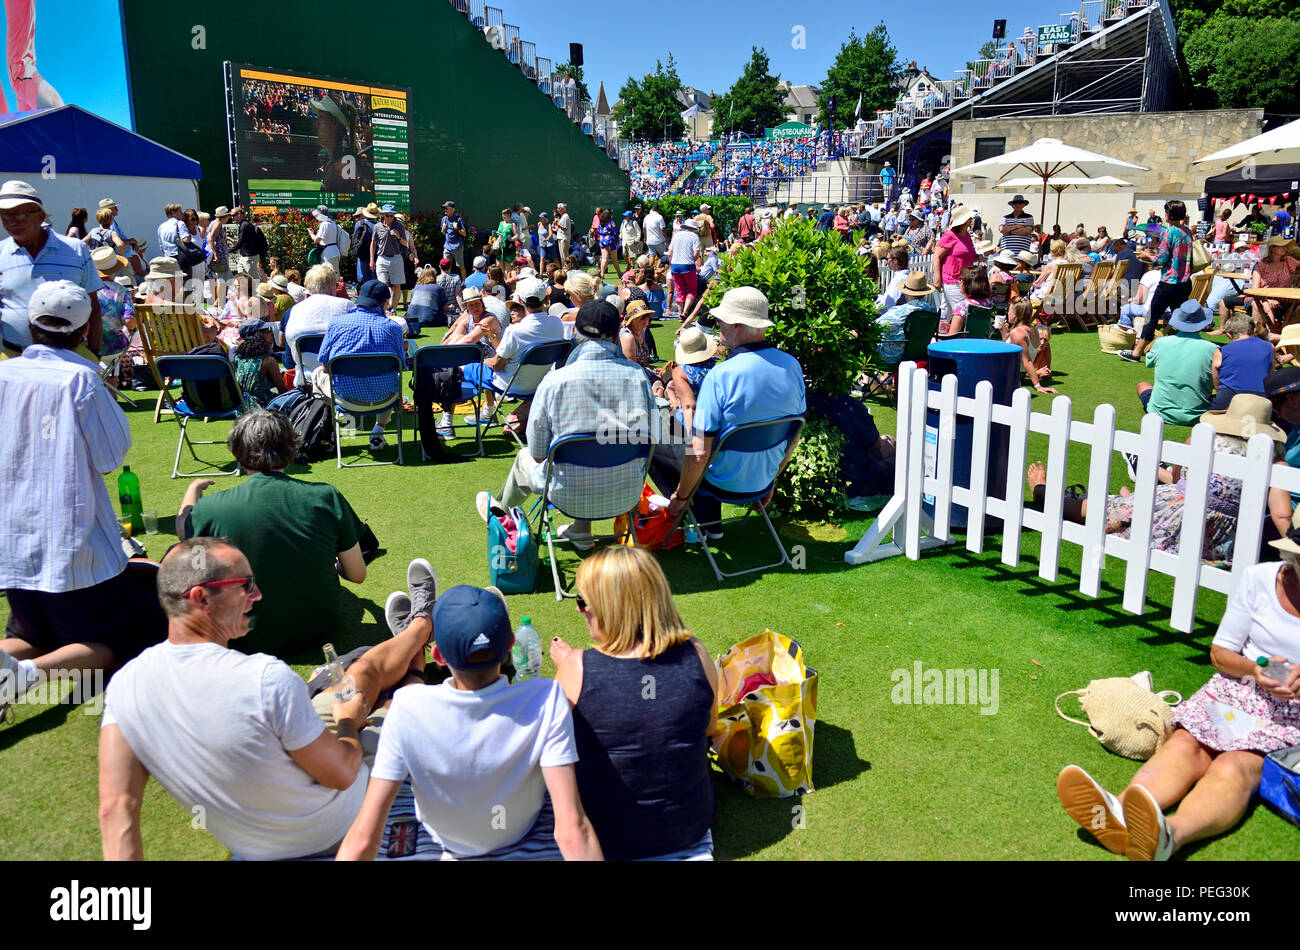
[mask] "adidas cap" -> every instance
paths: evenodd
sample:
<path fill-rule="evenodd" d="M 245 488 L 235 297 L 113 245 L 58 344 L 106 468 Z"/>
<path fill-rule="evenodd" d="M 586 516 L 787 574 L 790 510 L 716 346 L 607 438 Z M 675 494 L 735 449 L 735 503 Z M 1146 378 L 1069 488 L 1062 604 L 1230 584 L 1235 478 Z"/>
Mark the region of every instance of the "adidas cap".
<path fill-rule="evenodd" d="M 511 644 L 512 633 L 506 609 L 499 597 L 488 591 L 468 585 L 457 585 L 438 596 L 433 613 L 435 643 L 449 666 L 457 670 L 474 670 L 487 668 L 505 661 Z M 492 658 L 472 663 L 467 658 L 480 650 L 491 650 Z"/>

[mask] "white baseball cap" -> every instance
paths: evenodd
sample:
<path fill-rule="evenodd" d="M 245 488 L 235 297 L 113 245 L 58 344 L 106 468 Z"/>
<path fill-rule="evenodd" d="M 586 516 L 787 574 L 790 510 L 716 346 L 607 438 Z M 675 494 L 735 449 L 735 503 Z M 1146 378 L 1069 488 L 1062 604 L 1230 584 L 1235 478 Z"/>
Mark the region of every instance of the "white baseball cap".
<path fill-rule="evenodd" d="M 472 263 L 473 268 L 476 270 L 486 270 L 488 263 L 487 258 L 481 255 L 475 257 Z"/>
<path fill-rule="evenodd" d="M 69 280 L 64 279 L 41 283 L 31 295 L 28 305 L 28 322 L 51 333 L 71 333 L 87 325 L 91 311 L 91 300 L 85 289 Z M 46 321 L 47 316 L 65 321 L 67 325 L 58 325 Z"/>
<path fill-rule="evenodd" d="M 544 300 L 547 290 L 546 282 L 535 277 L 528 277 L 517 282 L 515 295 L 518 300 L 526 303 L 531 299 L 539 303 Z"/>
<path fill-rule="evenodd" d="M 35 204 L 43 208 L 43 203 L 36 188 L 24 180 L 9 180 L 0 185 L 0 210 L 9 210 L 29 204 Z"/>

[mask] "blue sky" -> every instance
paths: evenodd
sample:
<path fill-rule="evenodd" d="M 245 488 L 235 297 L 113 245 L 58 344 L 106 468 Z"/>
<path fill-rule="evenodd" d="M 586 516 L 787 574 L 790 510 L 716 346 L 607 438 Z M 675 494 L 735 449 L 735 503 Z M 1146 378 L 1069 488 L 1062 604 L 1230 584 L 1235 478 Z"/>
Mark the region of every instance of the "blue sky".
<path fill-rule="evenodd" d="M 35 12 L 36 60 L 38 72 L 55 88 L 66 103 L 74 104 L 127 128 L 131 127 L 122 44 L 122 30 L 118 0 L 36 0 Z M 0 83 L 10 110 L 16 109 L 16 104 L 5 67 L 0 69 Z"/>
<path fill-rule="evenodd" d="M 554 6 L 525 0 L 496 0 L 492 4 L 503 9 L 505 22 L 520 26 L 522 38 L 537 44 L 538 54 L 558 63 L 567 59 L 569 42 L 584 43 L 585 74 L 594 98 L 598 80 L 604 80 L 611 106 L 627 76 L 641 77 L 672 51 L 683 83 L 721 94 L 733 82 L 748 59 L 752 45 L 766 48 L 774 73 L 797 84 L 819 84 L 851 28 L 866 33 L 883 19 L 902 61 L 915 60 L 940 79 L 950 78 L 991 34 L 994 18 L 1006 18 L 1008 34 L 1018 37 L 1025 27 L 1057 22 L 1058 15 L 1078 3 L 1016 0 L 985 5 L 941 0 L 927 4 L 869 4 L 839 0 L 806 3 L 730 0 L 661 0 L 652 4 L 605 4 L 573 10 L 574 15 L 556 16 Z M 794 27 L 804 26 L 806 49 L 791 48 Z"/>

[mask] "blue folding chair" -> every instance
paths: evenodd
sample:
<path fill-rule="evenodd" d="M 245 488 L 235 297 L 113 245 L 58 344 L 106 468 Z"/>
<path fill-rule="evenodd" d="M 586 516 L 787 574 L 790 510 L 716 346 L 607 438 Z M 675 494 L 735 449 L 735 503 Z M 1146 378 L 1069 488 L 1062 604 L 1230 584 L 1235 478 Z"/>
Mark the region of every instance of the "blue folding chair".
<path fill-rule="evenodd" d="M 295 357 L 299 379 L 309 375 L 319 364 L 319 353 L 323 345 L 324 333 L 320 334 L 309 334 L 299 337 L 296 342 L 297 355 Z M 286 350 L 291 349 L 286 346 Z"/>
<path fill-rule="evenodd" d="M 217 477 L 240 474 L 238 463 L 234 471 L 213 470 L 185 473 L 179 472 L 179 461 L 183 447 L 188 449 L 196 462 L 206 465 L 197 455 L 193 445 L 208 445 L 225 444 L 225 440 L 190 440 L 187 425 L 191 419 L 205 421 L 236 419 L 245 410 L 246 403 L 228 358 L 210 353 L 206 355 L 173 355 L 156 357 L 155 369 L 162 378 L 181 381 L 182 397 L 173 404 L 174 416 L 179 423 L 180 433 L 171 477 Z"/>
<path fill-rule="evenodd" d="M 576 596 L 568 591 L 562 583 L 554 550 L 555 530 L 551 522 L 551 510 L 557 510 L 569 517 L 578 517 L 555 503 L 551 496 L 553 477 L 557 466 L 562 466 L 567 480 L 572 485 L 574 476 L 580 469 L 606 469 L 636 461 L 641 461 L 640 477 L 627 497 L 612 503 L 608 512 L 602 511 L 597 516 L 581 515 L 585 520 L 600 521 L 624 515 L 628 520 L 628 535 L 635 544 L 635 518 L 654 448 L 653 440 L 647 438 L 643 441 L 610 441 L 608 434 L 575 433 L 554 439 L 547 450 L 545 487 L 534 507 L 541 510 L 536 522 L 546 538 L 557 601 Z M 599 540 L 616 540 L 612 537 Z"/>
<path fill-rule="evenodd" d="M 565 361 L 574 344 L 568 340 L 533 343 L 521 354 L 516 368 L 503 392 L 490 382 L 485 382 L 483 387 L 491 389 L 500 395 L 489 420 L 480 427 L 485 429 L 500 423 L 504 429 L 504 423 L 499 421 L 506 400 L 526 401 L 532 398 L 536 388 L 526 391 L 517 391 L 514 385 L 526 367 L 550 367 Z M 525 442 L 514 430 L 506 429 L 520 446 L 524 448 Z"/>
<path fill-rule="evenodd" d="M 413 390 L 422 371 L 431 372 L 476 364 L 480 364 L 480 378 L 483 350 L 475 344 L 449 344 L 445 345 L 426 345 L 417 350 L 414 356 L 412 386 Z M 471 401 L 474 406 L 474 414 L 477 419 L 482 396 L 479 388 L 468 382 L 461 382 L 460 402 Z M 481 457 L 485 454 L 482 442 L 482 426 L 475 426 L 477 456 Z M 455 406 L 443 406 L 452 417 L 452 433 L 455 437 Z M 416 435 L 420 437 L 419 418 L 417 413 L 415 429 Z M 422 458 L 426 459 L 421 442 Z"/>
<path fill-rule="evenodd" d="M 337 467 L 363 467 L 394 464 L 401 465 L 403 461 L 402 438 L 401 375 L 405 362 L 393 353 L 376 354 L 355 354 L 335 356 L 329 361 L 327 369 L 334 403 L 333 424 L 336 451 Z M 363 420 L 368 415 L 374 415 L 393 409 L 397 424 L 397 462 L 380 461 L 347 463 L 342 461 L 339 413 L 345 413 Z M 359 401 L 349 397 L 349 391 L 356 392 L 353 387 L 358 381 L 396 374 L 396 380 L 391 390 L 370 401 Z M 340 398 L 347 401 L 347 406 L 339 402 Z"/>
<path fill-rule="evenodd" d="M 763 571 L 789 563 L 789 556 L 767 514 L 763 498 L 773 489 L 776 478 L 793 453 L 805 421 L 803 416 L 788 416 L 769 421 L 749 423 L 728 427 L 715 439 L 712 452 L 700 480 L 690 493 L 683 514 L 695 528 L 705 554 L 717 580 Z M 750 506 L 745 515 L 730 522 L 744 521 L 756 507 L 781 555 L 781 559 L 769 564 L 729 573 L 720 570 L 710 550 L 707 535 L 696 518 L 690 504 L 700 494 L 724 503 Z M 786 445 L 786 453 L 781 466 L 773 473 L 771 481 L 761 490 L 753 492 L 732 492 L 713 486 L 707 481 L 708 469 L 722 452 L 758 453 L 782 446 Z M 718 527 L 729 522 L 721 520 Z"/>

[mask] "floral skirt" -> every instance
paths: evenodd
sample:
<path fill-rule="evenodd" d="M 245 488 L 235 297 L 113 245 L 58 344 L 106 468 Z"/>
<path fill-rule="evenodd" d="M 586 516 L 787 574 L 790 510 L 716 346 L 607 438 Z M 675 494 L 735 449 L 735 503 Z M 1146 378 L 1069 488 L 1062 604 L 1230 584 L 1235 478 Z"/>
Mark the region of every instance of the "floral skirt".
<path fill-rule="evenodd" d="M 1204 686 L 1174 710 L 1172 723 L 1185 729 L 1205 747 L 1219 751 L 1252 751 L 1264 754 L 1300 744 L 1300 700 L 1285 701 L 1274 698 L 1263 690 L 1253 681 L 1244 681 L 1217 673 Z M 1230 738 L 1222 735 L 1211 716 L 1211 703 L 1216 700 L 1222 704 L 1247 713 L 1261 720 L 1261 724 L 1248 734 L 1239 738 Z"/>

